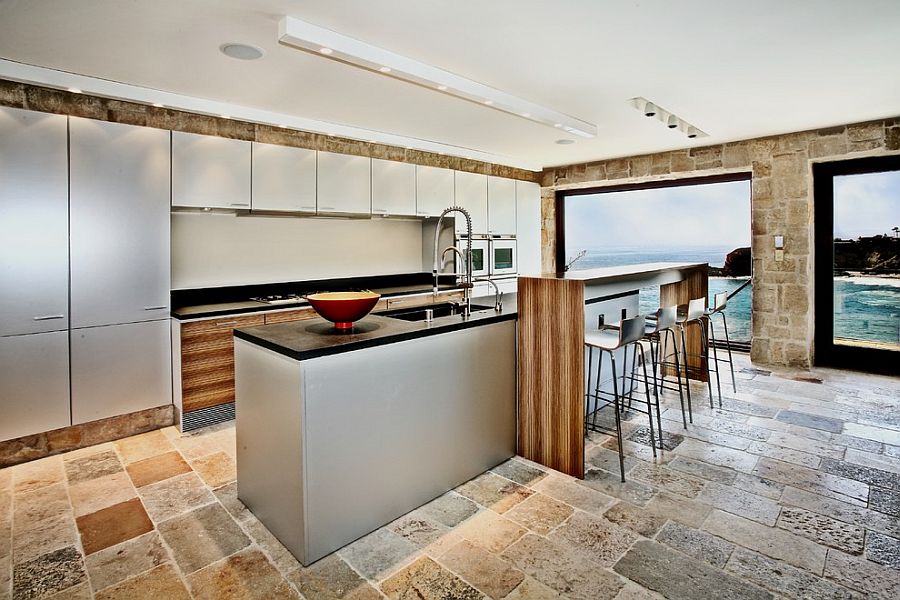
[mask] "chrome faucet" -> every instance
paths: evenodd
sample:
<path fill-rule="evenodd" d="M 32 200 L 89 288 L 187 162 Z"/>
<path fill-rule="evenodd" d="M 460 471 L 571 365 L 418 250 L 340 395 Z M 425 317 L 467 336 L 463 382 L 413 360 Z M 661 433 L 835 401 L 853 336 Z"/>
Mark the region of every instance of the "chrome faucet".
<path fill-rule="evenodd" d="M 439 268 L 438 247 L 442 221 L 449 212 L 459 212 L 465 217 L 467 226 L 466 249 L 465 255 L 455 246 L 451 246 L 444 250 L 441 257 L 448 251 L 452 249 L 460 255 L 465 257 L 464 261 L 465 271 L 464 280 L 460 285 L 463 289 L 463 318 L 468 318 L 471 313 L 471 291 L 473 286 L 471 241 L 472 237 L 472 223 L 471 218 L 467 210 L 458 206 L 452 206 L 443 210 L 439 217 L 435 231 L 434 246 L 433 274 L 434 278 L 433 293 L 437 294 L 439 290 Z"/>
<path fill-rule="evenodd" d="M 498 286 L 496 282 L 490 279 L 484 278 L 475 278 L 473 281 L 490 283 L 494 288 L 495 292 L 495 305 L 494 309 L 498 312 L 502 311 L 502 302 L 503 292 L 500 291 Z"/>

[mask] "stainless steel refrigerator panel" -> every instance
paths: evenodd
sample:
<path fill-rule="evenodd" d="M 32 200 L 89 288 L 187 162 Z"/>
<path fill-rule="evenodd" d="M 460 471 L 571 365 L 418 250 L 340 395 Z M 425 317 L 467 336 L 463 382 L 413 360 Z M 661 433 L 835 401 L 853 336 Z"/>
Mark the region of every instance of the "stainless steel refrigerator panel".
<path fill-rule="evenodd" d="M 77 118 L 72 118 L 70 124 L 71 152 L 71 275 L 72 328 L 162 319 L 169 316 L 170 262 L 170 209 L 169 204 L 170 152 L 169 131 Z"/>
<path fill-rule="evenodd" d="M 69 365 L 68 332 L 52 332 L 17 336 L 0 337 L 0 441 L 52 430 L 70 425 L 69 397 Z"/>
<path fill-rule="evenodd" d="M 71 331 L 72 424 L 78 424 L 173 403 L 172 394 L 170 327 L 168 320 L 154 321 L 77 329 Z"/>
<path fill-rule="evenodd" d="M 68 242 L 67 117 L 10 108 L 0 108 L 0 336 L 67 330 L 68 326 Z"/>

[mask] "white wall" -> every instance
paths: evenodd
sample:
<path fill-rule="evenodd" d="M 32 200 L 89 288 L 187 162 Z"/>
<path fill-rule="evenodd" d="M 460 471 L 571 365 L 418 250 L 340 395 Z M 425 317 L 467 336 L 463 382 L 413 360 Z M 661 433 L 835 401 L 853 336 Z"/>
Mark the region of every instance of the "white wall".
<path fill-rule="evenodd" d="M 422 271 L 422 221 L 379 219 L 367 220 L 287 217 L 237 216 L 228 214 L 172 213 L 172 288 L 176 289 L 403 273 Z"/>

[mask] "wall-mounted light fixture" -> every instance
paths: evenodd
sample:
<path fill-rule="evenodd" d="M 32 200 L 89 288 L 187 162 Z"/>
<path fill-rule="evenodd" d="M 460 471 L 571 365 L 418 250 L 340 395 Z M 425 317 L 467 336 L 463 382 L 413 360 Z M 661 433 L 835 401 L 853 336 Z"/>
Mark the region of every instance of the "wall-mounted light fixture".
<path fill-rule="evenodd" d="M 284 16 L 279 23 L 278 40 L 283 44 L 324 57 L 425 87 L 429 89 L 508 113 L 518 117 L 552 127 L 558 127 L 573 135 L 589 138 L 597 135 L 597 125 L 573 117 L 433 66 L 289 16 Z"/>
<path fill-rule="evenodd" d="M 655 119 L 665 124 L 670 129 L 676 129 L 685 134 L 688 138 L 693 139 L 699 137 L 707 137 L 707 134 L 698 128 L 682 119 L 673 113 L 662 108 L 658 105 L 642 97 L 635 97 L 627 101 L 636 109 L 641 111 L 646 117 Z"/>

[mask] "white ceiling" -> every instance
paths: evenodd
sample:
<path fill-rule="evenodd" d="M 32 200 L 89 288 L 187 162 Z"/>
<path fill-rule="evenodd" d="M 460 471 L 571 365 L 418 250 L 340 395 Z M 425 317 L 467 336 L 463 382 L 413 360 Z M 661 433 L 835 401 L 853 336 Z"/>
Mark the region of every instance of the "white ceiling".
<path fill-rule="evenodd" d="M 688 147 L 900 115 L 900 3 L 896 0 L 755 0 L 604 0 L 152 0 L 0 0 L 0 58 L 202 98 L 475 149 L 543 167 Z M 566 133 L 486 107 L 284 46 L 276 42 L 278 20 L 287 14 L 433 65 L 598 125 L 600 135 L 565 146 L 553 143 Z M 631 108 L 628 98 L 643 96 L 708 132 L 709 138 L 692 140 Z M 245 42 L 265 49 L 264 58 L 249 62 L 230 59 L 218 51 L 225 42 Z"/>

